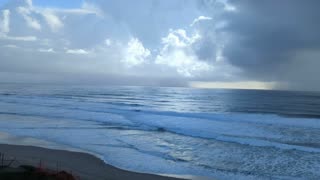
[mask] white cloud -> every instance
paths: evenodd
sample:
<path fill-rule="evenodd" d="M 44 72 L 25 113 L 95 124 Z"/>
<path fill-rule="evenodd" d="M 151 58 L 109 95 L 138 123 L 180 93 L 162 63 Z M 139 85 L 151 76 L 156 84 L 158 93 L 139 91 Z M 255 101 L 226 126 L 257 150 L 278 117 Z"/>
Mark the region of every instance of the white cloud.
<path fill-rule="evenodd" d="M 34 36 L 10 36 L 6 35 L 10 32 L 10 10 L 7 9 L 2 11 L 3 16 L 0 20 L 0 39 L 8 40 L 19 41 L 35 41 L 38 39 Z M 16 45 L 15 45 L 6 45 L 6 47 L 12 47 L 10 48 L 17 47 Z"/>
<path fill-rule="evenodd" d="M 39 52 L 43 52 L 54 53 L 55 51 L 51 48 L 47 49 L 39 48 L 38 50 Z"/>
<path fill-rule="evenodd" d="M 79 54 L 80 55 L 89 54 L 90 52 L 86 50 L 82 49 L 68 49 L 67 48 L 66 53 L 71 54 Z"/>
<path fill-rule="evenodd" d="M 95 4 L 86 2 L 83 2 L 81 8 L 57 8 L 49 7 L 45 8 L 39 7 L 32 7 L 35 11 L 42 14 L 43 12 L 48 11 L 49 11 L 55 14 L 65 14 L 80 15 L 95 14 L 96 16 L 103 17 L 104 15 L 103 11 L 97 6 Z"/>
<path fill-rule="evenodd" d="M 162 43 L 166 46 L 181 47 L 185 47 L 190 45 L 191 44 L 192 44 L 201 38 L 201 37 L 198 33 L 194 33 L 191 37 L 188 37 L 185 30 L 184 29 L 180 29 L 174 30 L 170 29 L 169 32 L 168 36 L 162 38 Z"/>
<path fill-rule="evenodd" d="M 18 13 L 22 15 L 22 16 L 25 20 L 28 26 L 36 30 L 41 30 L 41 26 L 39 22 L 34 18 L 31 17 L 32 10 L 30 8 L 22 7 L 18 7 L 17 10 Z"/>
<path fill-rule="evenodd" d="M 100 17 L 103 17 L 104 15 L 103 11 L 97 6 L 95 4 L 89 3 L 84 1 L 82 5 L 82 11 L 85 12 L 94 14 Z"/>
<path fill-rule="evenodd" d="M 28 7 L 31 7 L 29 8 L 33 7 L 33 3 L 32 0 L 26 0 L 26 5 L 27 3 Z"/>
<path fill-rule="evenodd" d="M 1 22 L 0 25 L 0 33 L 5 34 L 7 34 L 10 30 L 9 23 L 10 25 L 10 10 L 7 9 L 2 11 L 3 17 L 0 22 Z"/>
<path fill-rule="evenodd" d="M 196 33 L 189 37 L 186 32 L 186 31 L 182 29 L 172 30 L 171 29 L 167 37 L 162 38 L 163 49 L 161 49 L 160 54 L 156 56 L 155 62 L 156 64 L 165 65 L 176 69 L 177 72 L 182 75 L 188 77 L 192 77 L 199 73 L 199 72 L 206 71 L 210 70 L 211 66 L 207 63 L 202 61 L 199 61 L 192 48 L 193 43 L 202 38 L 198 33 Z"/>
<path fill-rule="evenodd" d="M 0 36 L 0 39 L 10 40 L 17 41 L 37 41 L 37 37 L 33 36 L 12 36 L 2 35 L 4 36 Z"/>
<path fill-rule="evenodd" d="M 46 10 L 42 12 L 42 14 L 50 28 L 51 28 L 51 30 L 55 32 L 56 31 L 57 31 L 63 27 L 64 25 L 61 20 L 60 20 L 58 16 L 57 16 L 50 10 Z"/>
<path fill-rule="evenodd" d="M 166 65 L 170 67 L 176 68 L 176 71 L 180 74 L 186 77 L 193 77 L 199 74 L 197 74 L 197 73 L 210 70 L 210 65 L 204 62 L 198 61 L 196 56 L 185 54 L 187 53 L 183 50 L 175 50 L 171 52 L 165 50 L 161 52 L 161 54 L 156 57 L 155 63 L 158 64 L 162 65 Z"/>
<path fill-rule="evenodd" d="M 67 14 L 82 15 L 91 14 L 95 14 L 98 13 L 90 10 L 80 8 L 76 9 L 64 9 L 54 8 L 50 8 L 50 10 L 56 13 Z M 37 9 L 41 11 L 44 9 L 38 8 Z"/>
<path fill-rule="evenodd" d="M 151 53 L 150 53 L 149 49 L 145 48 L 141 42 L 136 38 L 131 38 L 127 45 L 127 47 L 125 50 L 124 57 L 122 60 L 122 62 L 124 62 L 126 66 L 130 67 L 134 66 L 139 65 L 145 62 L 147 57 L 149 57 Z"/>
<path fill-rule="evenodd" d="M 64 26 L 64 25 L 57 15 L 53 12 L 55 11 L 50 8 L 42 8 L 34 7 L 32 3 L 32 0 L 26 0 L 26 2 L 27 6 L 23 7 L 19 7 L 17 8 L 17 12 L 24 18 L 28 26 L 36 30 L 40 30 L 43 28 L 37 19 L 32 17 L 32 15 L 37 14 L 42 15 L 48 25 L 51 29 L 51 30 L 55 32 L 57 31 Z"/>
<path fill-rule="evenodd" d="M 64 24 L 58 15 L 62 14 L 65 19 L 66 16 L 64 15 L 68 14 L 79 15 L 94 14 L 100 17 L 103 17 L 103 11 L 93 4 L 91 3 L 83 2 L 82 7 L 80 8 L 69 9 L 65 8 L 54 8 L 48 7 L 44 8 L 36 6 L 33 6 L 32 0 L 25 0 L 27 5 L 27 6 L 23 7 L 19 7 L 17 8 L 17 12 L 22 15 L 22 16 L 25 20 L 28 26 L 36 30 L 41 30 L 42 26 L 41 25 L 37 19 L 32 17 L 32 15 L 37 14 L 42 15 L 46 22 L 53 32 L 55 32 L 62 28 Z"/>
<path fill-rule="evenodd" d="M 201 16 L 197 17 L 199 18 L 194 19 L 192 23 L 191 22 L 190 26 L 193 26 L 197 23 L 201 21 L 209 20 L 213 20 L 212 19 L 211 17 Z"/>
<path fill-rule="evenodd" d="M 106 39 L 105 42 L 106 45 L 109 46 L 113 43 L 112 42 L 110 39 Z"/>
<path fill-rule="evenodd" d="M 18 46 L 16 45 L 10 44 L 6 44 L 8 45 L 4 45 L 3 47 L 10 48 L 18 48 Z"/>
<path fill-rule="evenodd" d="M 219 0 L 218 2 L 222 3 L 224 6 L 224 10 L 227 11 L 235 11 L 238 9 L 236 7 L 229 2 L 227 1 L 229 0 Z"/>
<path fill-rule="evenodd" d="M 38 39 L 34 36 L 10 36 L 6 35 L 10 32 L 10 26 L 9 28 L 10 22 L 10 10 L 7 9 L 2 11 L 3 15 L 3 17 L 0 22 L 0 39 L 8 40 L 19 41 L 35 41 Z M 15 46 L 13 45 L 9 46 L 11 47 Z M 7 47 L 9 47 L 8 45 Z"/>

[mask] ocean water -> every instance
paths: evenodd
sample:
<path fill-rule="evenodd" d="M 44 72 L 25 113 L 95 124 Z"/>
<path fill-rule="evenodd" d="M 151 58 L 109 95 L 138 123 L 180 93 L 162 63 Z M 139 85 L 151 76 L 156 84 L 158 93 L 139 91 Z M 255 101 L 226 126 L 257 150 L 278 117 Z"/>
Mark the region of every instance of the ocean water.
<path fill-rule="evenodd" d="M 134 87 L 69 86 L 27 85 L 1 84 L 0 89 L 0 132 L 8 133 L 17 136 L 43 140 L 80 149 L 97 155 L 108 163 L 121 168 L 140 172 L 202 176 L 220 179 L 320 179 L 320 93 L 304 92 L 241 90 L 219 90 L 180 88 Z"/>

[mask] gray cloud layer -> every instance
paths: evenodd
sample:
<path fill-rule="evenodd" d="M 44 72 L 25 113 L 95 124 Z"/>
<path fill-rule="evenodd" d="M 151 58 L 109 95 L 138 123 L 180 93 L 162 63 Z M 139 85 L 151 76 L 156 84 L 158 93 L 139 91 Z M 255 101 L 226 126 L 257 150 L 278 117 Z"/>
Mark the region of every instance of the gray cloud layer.
<path fill-rule="evenodd" d="M 286 88 L 315 90 L 319 90 L 320 86 L 320 72 L 318 68 L 320 64 L 319 58 L 320 38 L 320 24 L 316 22 L 320 18 L 320 13 L 318 9 L 320 2 L 315 0 L 300 1 L 298 0 L 282 0 L 284 1 L 268 0 L 257 1 L 249 0 L 231 1 L 229 2 L 236 7 L 236 12 L 226 13 L 222 15 L 222 19 L 226 20 L 229 24 L 221 30 L 229 35 L 229 39 L 224 49 L 224 54 L 232 64 L 243 69 L 246 77 L 267 81 L 279 81 L 283 83 L 278 86 L 290 86 Z M 207 4 L 212 9 L 212 3 Z"/>

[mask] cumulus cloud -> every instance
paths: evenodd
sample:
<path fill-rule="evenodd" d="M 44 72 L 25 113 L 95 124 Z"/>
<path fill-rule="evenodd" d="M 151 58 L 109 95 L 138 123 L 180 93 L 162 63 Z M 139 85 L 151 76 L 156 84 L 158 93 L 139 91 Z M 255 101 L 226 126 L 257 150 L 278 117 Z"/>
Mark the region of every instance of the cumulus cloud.
<path fill-rule="evenodd" d="M 202 37 L 197 33 L 195 33 L 191 36 L 188 36 L 186 30 L 182 29 L 173 30 L 171 29 L 170 28 L 169 33 L 166 37 L 162 38 L 162 42 L 166 48 L 170 46 L 175 47 L 184 47 L 192 45 L 194 43 Z"/>
<path fill-rule="evenodd" d="M 196 33 L 190 36 L 188 36 L 185 30 L 181 29 L 176 30 L 170 30 L 169 34 L 166 37 L 162 38 L 163 47 L 160 52 L 157 56 L 155 60 L 156 64 L 166 65 L 170 67 L 176 68 L 176 71 L 180 74 L 187 77 L 191 77 L 200 72 L 210 70 L 210 65 L 205 62 L 202 62 L 197 59 L 197 57 L 192 49 L 193 42 L 194 43 L 201 38 L 199 34 Z"/>
<path fill-rule="evenodd" d="M 147 50 L 140 41 L 136 38 L 131 38 L 127 45 L 127 46 L 124 53 L 124 57 L 122 60 L 125 64 L 126 66 L 130 67 L 139 65 L 145 63 L 147 57 L 148 58 L 150 56 L 150 52 L 148 48 Z"/>
<path fill-rule="evenodd" d="M 202 72 L 210 69 L 210 67 L 207 63 L 203 62 L 197 60 L 195 56 L 186 54 L 186 52 L 182 50 L 178 50 L 170 52 L 167 52 L 167 50 L 163 50 L 160 55 L 157 56 L 155 63 L 158 64 L 166 65 L 170 67 L 176 68 L 176 71 L 180 74 L 187 77 L 191 77 L 195 75 L 198 71 Z"/>

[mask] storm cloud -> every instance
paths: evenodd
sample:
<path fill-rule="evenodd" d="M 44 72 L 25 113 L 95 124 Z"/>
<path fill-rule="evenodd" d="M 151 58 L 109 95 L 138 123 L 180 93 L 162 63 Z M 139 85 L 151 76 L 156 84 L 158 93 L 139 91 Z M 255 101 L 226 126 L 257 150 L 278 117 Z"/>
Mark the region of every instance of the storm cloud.
<path fill-rule="evenodd" d="M 319 90 L 320 72 L 318 69 L 320 63 L 319 59 L 320 37 L 319 33 L 320 25 L 316 20 L 320 18 L 320 14 L 318 9 L 320 2 L 315 0 L 302 1 L 296 0 L 286 0 L 282 1 L 264 0 L 260 1 L 246 0 L 241 1 L 228 1 L 235 7 L 234 11 L 225 12 L 219 17 L 228 23 L 221 31 L 227 34 L 228 40 L 224 48 L 223 55 L 228 59 L 230 63 L 242 69 L 246 78 L 251 79 L 253 78 L 262 81 L 274 81 L 279 82 L 277 87 L 281 88 L 313 90 Z M 204 9 L 214 10 L 214 3 L 210 2 L 203 2 Z"/>

